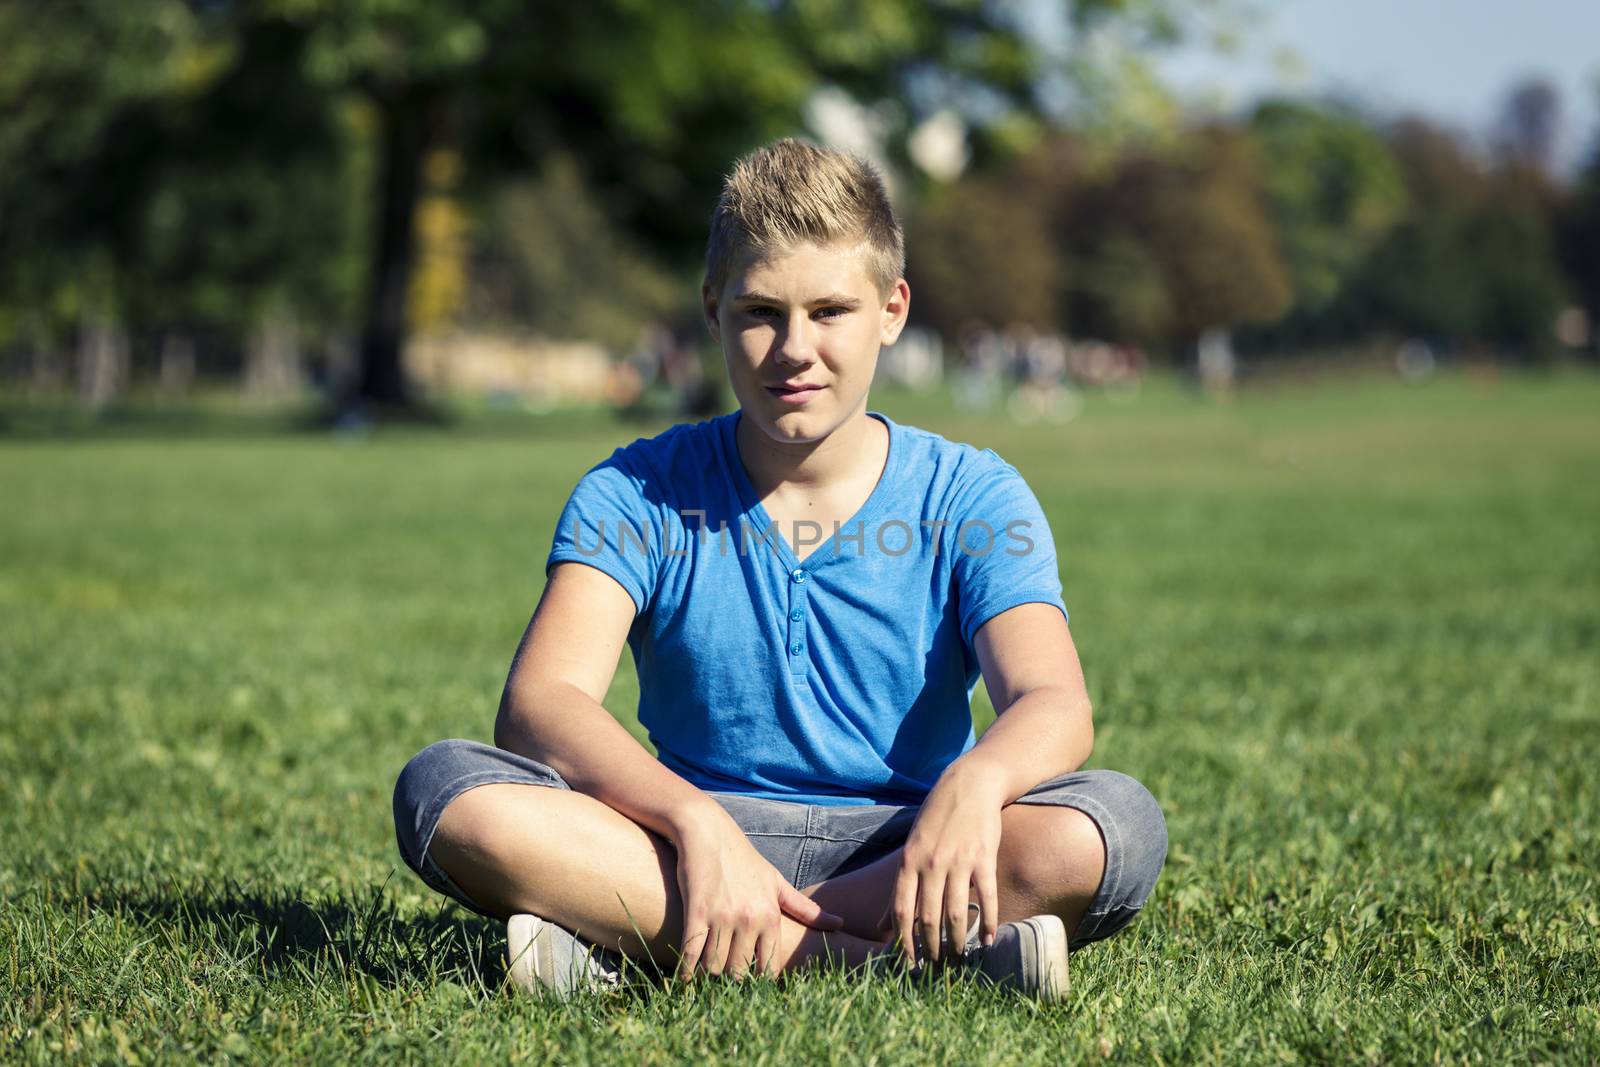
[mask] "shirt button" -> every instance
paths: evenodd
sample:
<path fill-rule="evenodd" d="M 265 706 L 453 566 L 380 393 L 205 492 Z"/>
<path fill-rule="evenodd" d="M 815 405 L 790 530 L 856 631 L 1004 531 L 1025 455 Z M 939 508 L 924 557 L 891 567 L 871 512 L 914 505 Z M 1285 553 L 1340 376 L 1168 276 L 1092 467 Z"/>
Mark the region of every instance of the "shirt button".
<path fill-rule="evenodd" d="M 806 580 L 806 572 L 801 568 L 794 568 L 791 573 L 792 580 L 797 583 L 804 583 Z"/>
<path fill-rule="evenodd" d="M 794 644 L 790 650 L 792 655 L 799 656 L 803 650 L 803 646 L 800 644 Z"/>
<path fill-rule="evenodd" d="M 794 621 L 800 621 L 803 617 L 803 612 L 797 609 L 792 611 L 790 614 L 790 619 Z"/>

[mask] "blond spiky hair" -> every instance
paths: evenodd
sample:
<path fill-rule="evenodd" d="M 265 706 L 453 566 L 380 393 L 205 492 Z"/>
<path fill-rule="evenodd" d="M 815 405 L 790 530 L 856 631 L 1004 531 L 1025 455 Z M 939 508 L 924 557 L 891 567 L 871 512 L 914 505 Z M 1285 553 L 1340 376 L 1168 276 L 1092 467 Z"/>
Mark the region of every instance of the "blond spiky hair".
<path fill-rule="evenodd" d="M 868 163 L 854 155 L 788 137 L 765 146 L 740 159 L 727 178 L 712 218 L 706 258 L 706 283 L 719 294 L 726 283 L 733 260 L 741 249 L 753 249 L 759 254 L 785 249 L 801 241 L 864 247 L 864 265 L 881 295 L 887 293 L 904 273 L 904 242 L 901 226 L 894 213 L 880 174 Z"/>

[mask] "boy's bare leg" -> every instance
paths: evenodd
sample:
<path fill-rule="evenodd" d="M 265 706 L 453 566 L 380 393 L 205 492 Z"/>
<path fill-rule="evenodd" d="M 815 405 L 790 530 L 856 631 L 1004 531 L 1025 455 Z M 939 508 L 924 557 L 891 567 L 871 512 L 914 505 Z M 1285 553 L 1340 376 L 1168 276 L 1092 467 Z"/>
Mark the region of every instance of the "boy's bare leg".
<path fill-rule="evenodd" d="M 573 931 L 589 942 L 639 958 L 646 955 L 669 974 L 675 969 L 681 942 L 682 910 L 676 875 L 676 851 L 668 841 L 586 794 L 540 786 L 505 783 L 480 786 L 463 793 L 445 808 L 428 854 L 477 904 L 504 917 L 517 913 L 532 913 Z M 784 916 L 775 962 L 780 971 L 827 958 L 853 965 L 882 950 L 883 944 L 843 932 L 822 933 Z"/>
<path fill-rule="evenodd" d="M 997 867 L 1000 924 L 1046 913 L 1060 916 L 1070 937 L 1098 889 L 1106 860 L 1103 840 L 1094 821 L 1076 809 L 1052 805 L 1013 803 L 1002 810 L 1002 836 Z M 893 935 L 892 903 L 894 887 L 903 849 L 897 849 L 866 866 L 801 890 L 844 921 L 844 931 L 869 939 L 884 940 Z"/>

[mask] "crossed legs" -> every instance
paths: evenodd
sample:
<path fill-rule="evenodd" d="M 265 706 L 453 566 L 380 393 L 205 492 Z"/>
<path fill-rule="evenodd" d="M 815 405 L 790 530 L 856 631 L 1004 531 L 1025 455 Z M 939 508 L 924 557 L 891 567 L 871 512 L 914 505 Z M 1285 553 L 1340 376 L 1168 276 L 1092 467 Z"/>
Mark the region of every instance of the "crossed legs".
<path fill-rule="evenodd" d="M 592 797 L 573 791 L 516 783 L 482 785 L 461 794 L 445 808 L 428 850 L 434 861 L 483 909 L 505 916 L 522 911 L 540 915 L 601 946 L 672 970 L 682 930 L 682 904 L 676 879 L 676 851 L 669 842 Z M 1004 808 L 998 871 L 1000 923 L 1048 912 L 1060 915 L 1071 934 L 1098 888 L 1105 861 L 1105 847 L 1093 821 L 1073 808 L 1017 803 Z M 887 918 L 900 851 L 896 850 L 866 867 L 801 889 L 844 920 L 844 931 L 821 933 L 784 916 L 775 963 L 785 971 L 828 956 L 853 965 L 882 950 L 891 933 Z"/>
<path fill-rule="evenodd" d="M 1099 829 L 1090 817 L 1071 807 L 1017 802 L 1002 809 L 1002 836 L 997 864 L 999 924 L 1046 913 L 1060 916 L 1070 937 L 1099 888 L 1107 857 Z M 869 865 L 801 890 L 844 920 L 846 931 L 878 941 L 893 936 L 892 898 L 901 852 L 898 848 Z"/>

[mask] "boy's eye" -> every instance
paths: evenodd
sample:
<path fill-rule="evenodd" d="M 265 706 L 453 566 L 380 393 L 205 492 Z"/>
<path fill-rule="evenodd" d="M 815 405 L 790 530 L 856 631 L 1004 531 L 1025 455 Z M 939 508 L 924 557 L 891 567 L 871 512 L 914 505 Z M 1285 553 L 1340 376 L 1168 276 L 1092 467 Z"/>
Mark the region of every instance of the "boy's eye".
<path fill-rule="evenodd" d="M 758 305 L 746 308 L 745 313 L 751 317 L 766 319 L 781 317 L 781 312 L 776 308 Z M 814 312 L 812 317 L 819 320 L 837 318 L 849 312 L 849 308 L 837 306 L 822 307 Z"/>

